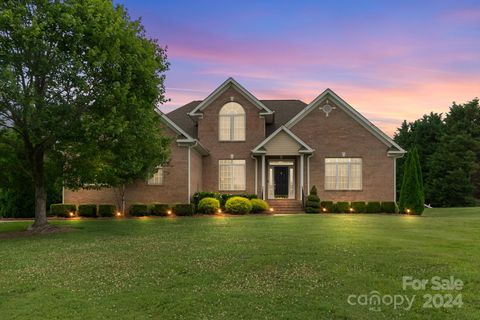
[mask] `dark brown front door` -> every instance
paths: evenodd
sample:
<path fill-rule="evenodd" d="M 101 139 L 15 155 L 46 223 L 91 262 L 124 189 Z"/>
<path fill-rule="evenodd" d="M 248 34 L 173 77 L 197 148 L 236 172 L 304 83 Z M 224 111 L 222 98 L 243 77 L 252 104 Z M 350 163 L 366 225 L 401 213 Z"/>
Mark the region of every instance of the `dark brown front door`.
<path fill-rule="evenodd" d="M 273 168 L 274 170 L 274 193 L 275 197 L 288 197 L 288 187 L 289 183 L 288 179 L 288 167 L 286 166 L 277 166 Z"/>

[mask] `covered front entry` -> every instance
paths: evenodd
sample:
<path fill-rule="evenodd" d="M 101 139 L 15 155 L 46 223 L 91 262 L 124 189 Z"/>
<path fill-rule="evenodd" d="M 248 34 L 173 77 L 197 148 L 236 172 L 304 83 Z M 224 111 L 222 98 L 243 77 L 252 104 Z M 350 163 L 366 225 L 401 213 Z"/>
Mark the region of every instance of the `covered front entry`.
<path fill-rule="evenodd" d="M 273 159 L 268 161 L 268 177 L 267 181 L 268 185 L 268 199 L 278 199 L 276 198 L 285 199 L 295 199 L 295 163 L 294 159 L 284 160 Z"/>

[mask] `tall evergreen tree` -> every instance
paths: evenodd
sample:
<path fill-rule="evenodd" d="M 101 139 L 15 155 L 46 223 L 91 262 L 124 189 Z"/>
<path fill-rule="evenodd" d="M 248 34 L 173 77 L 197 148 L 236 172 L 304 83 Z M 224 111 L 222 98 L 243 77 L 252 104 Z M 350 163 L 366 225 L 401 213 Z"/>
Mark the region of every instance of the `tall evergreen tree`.
<path fill-rule="evenodd" d="M 421 169 L 416 149 L 413 149 L 408 152 L 404 168 L 404 173 L 400 195 L 399 208 L 401 213 L 414 214 L 421 215 L 424 210 L 424 196 L 423 187 L 419 173 Z"/>

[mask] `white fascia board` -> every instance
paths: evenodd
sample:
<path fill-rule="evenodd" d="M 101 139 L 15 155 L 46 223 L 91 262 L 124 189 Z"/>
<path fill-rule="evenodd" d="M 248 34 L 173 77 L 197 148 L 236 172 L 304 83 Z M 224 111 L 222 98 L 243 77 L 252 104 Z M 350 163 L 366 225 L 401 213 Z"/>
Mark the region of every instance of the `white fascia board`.
<path fill-rule="evenodd" d="M 337 103 L 339 107 L 352 117 L 356 121 L 368 130 L 376 137 L 386 145 L 389 147 L 394 147 L 401 151 L 405 151 L 387 135 L 362 115 L 330 89 L 326 89 L 325 91 L 316 98 L 304 109 L 284 125 L 288 128 L 291 128 L 318 106 L 318 103 L 328 96 L 332 97 Z"/>
<path fill-rule="evenodd" d="M 196 107 L 187 115 L 197 117 L 202 115 L 201 111 L 205 108 L 214 100 L 221 94 L 228 89 L 229 85 L 233 86 L 248 99 L 260 110 L 262 110 L 261 115 L 268 115 L 273 114 L 273 111 L 269 109 L 247 90 L 231 77 L 225 81 L 206 98 Z"/>

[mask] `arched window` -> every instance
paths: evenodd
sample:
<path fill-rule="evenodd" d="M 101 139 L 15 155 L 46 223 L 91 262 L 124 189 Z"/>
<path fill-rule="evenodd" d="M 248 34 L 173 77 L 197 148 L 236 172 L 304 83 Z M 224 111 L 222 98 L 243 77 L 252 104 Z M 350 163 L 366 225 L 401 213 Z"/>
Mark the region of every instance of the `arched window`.
<path fill-rule="evenodd" d="M 242 106 L 235 102 L 229 102 L 224 105 L 221 109 L 219 113 L 219 141 L 245 141 L 245 112 Z"/>

